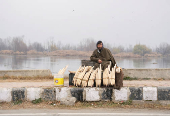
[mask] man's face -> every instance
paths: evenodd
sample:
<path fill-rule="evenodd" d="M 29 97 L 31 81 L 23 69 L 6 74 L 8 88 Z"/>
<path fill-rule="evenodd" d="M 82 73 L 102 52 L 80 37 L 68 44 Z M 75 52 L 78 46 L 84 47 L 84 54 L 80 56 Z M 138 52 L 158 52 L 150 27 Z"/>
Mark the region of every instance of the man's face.
<path fill-rule="evenodd" d="M 97 47 L 100 51 L 102 48 L 103 44 L 101 43 L 97 45 Z"/>

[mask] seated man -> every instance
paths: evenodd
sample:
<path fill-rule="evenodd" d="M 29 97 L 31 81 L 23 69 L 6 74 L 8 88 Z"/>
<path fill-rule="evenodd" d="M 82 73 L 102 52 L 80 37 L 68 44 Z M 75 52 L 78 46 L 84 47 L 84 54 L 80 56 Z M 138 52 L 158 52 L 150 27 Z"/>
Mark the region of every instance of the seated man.
<path fill-rule="evenodd" d="M 90 58 L 90 60 L 96 62 L 94 68 L 94 69 L 98 68 L 101 63 L 101 66 L 102 70 L 106 69 L 110 63 L 111 60 L 111 67 L 113 67 L 116 63 L 114 58 L 109 49 L 103 47 L 103 45 L 102 41 L 98 41 L 96 45 L 97 49 L 95 50 L 94 51 Z"/>

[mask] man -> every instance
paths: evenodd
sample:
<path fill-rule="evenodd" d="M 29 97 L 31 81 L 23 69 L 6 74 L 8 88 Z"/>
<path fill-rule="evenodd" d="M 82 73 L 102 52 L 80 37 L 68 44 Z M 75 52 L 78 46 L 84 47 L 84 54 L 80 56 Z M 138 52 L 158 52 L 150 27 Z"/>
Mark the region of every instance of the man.
<path fill-rule="evenodd" d="M 113 67 L 116 63 L 114 58 L 109 49 L 103 47 L 103 45 L 102 41 L 98 41 L 96 45 L 97 49 L 95 50 L 94 51 L 90 58 L 90 60 L 96 62 L 94 68 L 94 69 L 98 68 L 101 63 L 102 70 L 106 69 L 110 63 L 111 60 L 111 67 Z"/>

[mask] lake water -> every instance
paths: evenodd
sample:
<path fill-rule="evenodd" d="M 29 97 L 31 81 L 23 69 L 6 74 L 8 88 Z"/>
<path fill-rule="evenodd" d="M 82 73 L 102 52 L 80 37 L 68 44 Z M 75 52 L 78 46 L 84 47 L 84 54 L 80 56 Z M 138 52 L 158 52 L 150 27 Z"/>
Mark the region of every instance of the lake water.
<path fill-rule="evenodd" d="M 77 57 L 65 57 L 47 56 L 24 56 L 6 55 L 0 55 L 0 70 L 5 70 L 24 69 L 50 69 L 53 74 L 58 72 L 59 70 L 67 65 L 69 65 L 69 66 L 65 74 L 69 74 L 68 70 L 75 71 L 78 69 L 81 64 L 81 60 L 85 60 L 83 59 L 89 60 L 89 58 Z M 116 61 L 118 65 L 119 66 L 123 68 L 170 68 L 170 58 L 166 57 L 164 58 L 160 57 L 162 58 L 115 58 Z"/>

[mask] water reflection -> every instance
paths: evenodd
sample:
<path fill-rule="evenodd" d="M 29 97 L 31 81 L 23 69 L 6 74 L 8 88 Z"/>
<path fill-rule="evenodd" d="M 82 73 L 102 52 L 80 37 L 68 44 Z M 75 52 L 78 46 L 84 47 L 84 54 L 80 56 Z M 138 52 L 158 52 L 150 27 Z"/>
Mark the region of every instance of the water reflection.
<path fill-rule="evenodd" d="M 49 69 L 53 72 L 51 73 L 56 73 L 62 68 L 66 65 L 69 65 L 68 69 L 66 72 L 68 75 L 68 70 L 76 71 L 76 70 L 81 64 L 81 60 L 84 59 L 88 59 L 90 58 L 74 57 L 65 57 L 47 56 L 24 56 L 6 55 L 0 55 L 0 70 L 4 70 L 21 69 Z M 170 68 L 170 58 L 166 57 L 164 58 L 115 58 L 118 65 L 119 66 L 123 68 Z"/>

